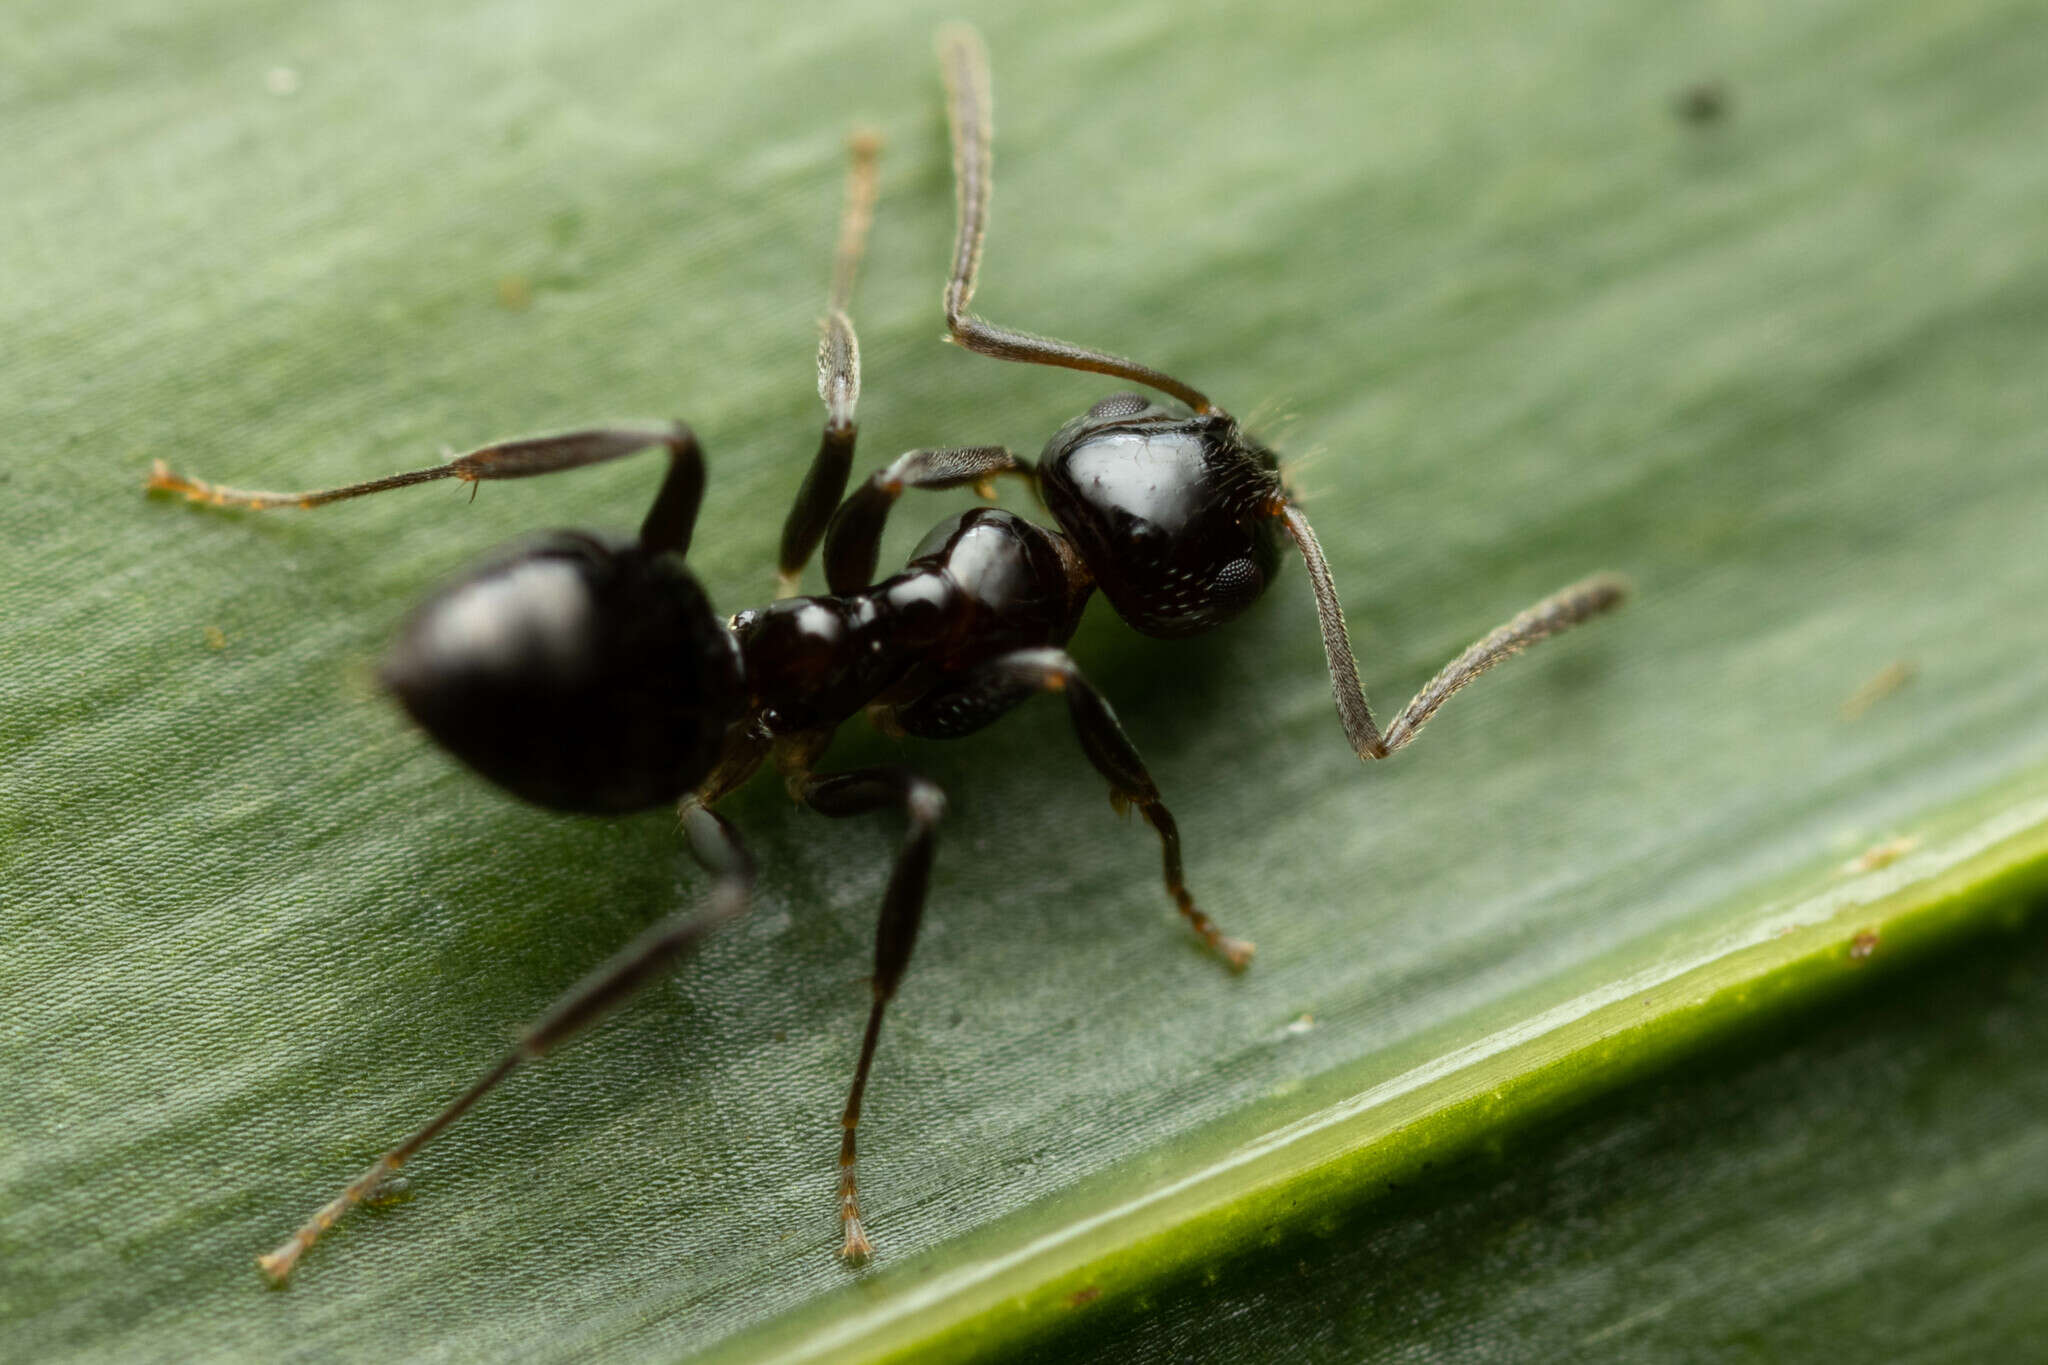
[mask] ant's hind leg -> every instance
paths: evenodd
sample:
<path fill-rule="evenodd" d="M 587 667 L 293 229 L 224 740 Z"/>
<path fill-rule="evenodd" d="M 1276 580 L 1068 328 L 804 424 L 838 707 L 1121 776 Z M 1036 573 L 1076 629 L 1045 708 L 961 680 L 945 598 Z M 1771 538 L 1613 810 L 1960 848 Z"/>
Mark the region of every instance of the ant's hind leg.
<path fill-rule="evenodd" d="M 264 492 L 232 488 L 174 472 L 161 460 L 155 461 L 146 486 L 149 491 L 182 494 L 189 500 L 215 506 L 253 509 L 306 508 L 448 478 L 467 483 L 538 476 L 603 462 L 662 446 L 678 457 L 686 445 L 694 456 L 695 440 L 687 428 L 674 422 L 662 428 L 598 428 L 492 444 L 437 465 L 354 484 L 300 492 Z"/>
<path fill-rule="evenodd" d="M 1033 467 L 1004 448 L 991 446 L 919 450 L 910 451 L 873 475 L 850 495 L 833 516 L 826 536 L 824 560 L 829 589 L 836 595 L 855 592 L 874 583 L 882 532 L 894 503 L 906 488 L 937 491 L 973 485 L 985 498 L 994 496 L 993 479 L 1007 474 L 1030 481 L 1036 477 Z"/>
<path fill-rule="evenodd" d="M 1041 691 L 1064 694 L 1075 733 L 1088 759 L 1109 784 L 1112 804 L 1121 812 L 1135 804 L 1161 840 L 1163 880 L 1177 908 L 1207 946 L 1236 971 L 1247 967 L 1254 953 L 1253 943 L 1227 936 L 1197 905 L 1185 882 L 1179 831 L 1140 755 L 1122 729 L 1110 705 L 1063 650 L 1047 647 L 1013 651 L 943 680 L 910 703 L 892 710 L 885 719 L 909 734 L 931 738 L 952 738 L 975 731 Z"/>
<path fill-rule="evenodd" d="M 384 1154 L 365 1173 L 314 1214 L 292 1237 L 257 1262 L 273 1284 L 283 1285 L 300 1258 L 336 1220 L 372 1194 L 418 1150 L 454 1122 L 524 1062 L 538 1058 L 625 998 L 700 944 L 708 934 L 744 914 L 753 882 L 753 864 L 735 830 L 722 818 L 697 806 L 685 812 L 684 827 L 692 855 L 716 877 L 710 910 L 698 915 L 678 914 L 658 922 L 562 996 L 524 1032 L 518 1043 L 486 1074 L 404 1142 Z"/>
<path fill-rule="evenodd" d="M 935 847 L 935 831 L 947 808 L 943 792 L 929 780 L 898 766 L 803 778 L 797 792 L 802 802 L 826 816 L 849 817 L 889 808 L 902 809 L 910 825 L 891 872 L 878 925 L 871 1005 L 856 1071 L 842 1119 L 839 1198 L 844 1240 L 840 1256 L 857 1265 L 873 1254 L 859 1211 L 856 1175 L 856 1130 L 885 1010 L 894 995 L 910 959 L 922 917 Z"/>
<path fill-rule="evenodd" d="M 856 411 L 860 386 L 859 344 L 848 312 L 854 282 L 877 197 L 879 136 L 863 131 L 849 139 L 850 166 L 823 337 L 818 352 L 818 392 L 828 415 L 817 453 L 782 528 L 778 565 L 778 598 L 798 593 L 801 575 L 846 487 L 857 438 Z"/>

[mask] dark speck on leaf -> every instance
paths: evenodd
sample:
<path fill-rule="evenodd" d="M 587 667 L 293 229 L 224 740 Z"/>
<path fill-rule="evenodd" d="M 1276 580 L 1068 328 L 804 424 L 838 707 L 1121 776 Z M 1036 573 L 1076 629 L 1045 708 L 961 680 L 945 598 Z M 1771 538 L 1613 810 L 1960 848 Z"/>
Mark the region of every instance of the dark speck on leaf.
<path fill-rule="evenodd" d="M 1684 88 L 1673 97 L 1673 107 L 1676 114 L 1683 122 L 1697 126 L 1712 125 L 1723 121 L 1731 114 L 1732 102 L 1727 86 L 1718 80 L 1696 82 Z"/>

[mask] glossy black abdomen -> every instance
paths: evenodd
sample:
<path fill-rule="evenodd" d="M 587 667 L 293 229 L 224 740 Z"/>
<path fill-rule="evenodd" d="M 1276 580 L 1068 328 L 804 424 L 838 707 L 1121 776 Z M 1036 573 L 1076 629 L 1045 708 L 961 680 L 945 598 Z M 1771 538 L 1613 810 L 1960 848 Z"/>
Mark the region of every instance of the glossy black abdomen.
<path fill-rule="evenodd" d="M 536 541 L 445 586 L 415 611 L 385 661 L 381 678 L 406 709 L 442 746 L 487 778 L 525 800 L 565 812 L 620 813 L 666 805 L 692 789 L 715 764 L 727 726 L 745 712 L 739 650 L 700 587 L 678 558 L 580 533 L 564 532 Z"/>

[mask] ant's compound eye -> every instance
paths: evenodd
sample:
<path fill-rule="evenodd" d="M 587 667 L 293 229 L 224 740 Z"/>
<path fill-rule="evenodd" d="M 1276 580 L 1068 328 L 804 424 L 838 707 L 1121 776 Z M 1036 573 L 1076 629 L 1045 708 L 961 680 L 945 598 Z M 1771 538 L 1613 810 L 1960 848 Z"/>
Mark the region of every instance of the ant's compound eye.
<path fill-rule="evenodd" d="M 1248 558 L 1240 558 L 1223 565 L 1211 582 L 1209 592 L 1210 601 L 1216 610 L 1235 615 L 1253 603 L 1262 593 L 1266 585 L 1265 575 L 1254 561 Z"/>
<path fill-rule="evenodd" d="M 564 534 L 474 572 L 439 591 L 414 613 L 384 664 L 383 681 L 417 722 L 464 763 L 522 798 L 557 809 L 593 812 L 627 811 L 665 804 L 691 789 L 716 761 L 725 728 L 743 709 L 737 645 L 688 572 L 671 558 Z"/>
<path fill-rule="evenodd" d="M 1093 422 L 1110 421 L 1135 416 L 1154 406 L 1149 399 L 1138 393 L 1122 393 L 1107 397 L 1093 406 L 1086 415 L 1086 420 Z"/>

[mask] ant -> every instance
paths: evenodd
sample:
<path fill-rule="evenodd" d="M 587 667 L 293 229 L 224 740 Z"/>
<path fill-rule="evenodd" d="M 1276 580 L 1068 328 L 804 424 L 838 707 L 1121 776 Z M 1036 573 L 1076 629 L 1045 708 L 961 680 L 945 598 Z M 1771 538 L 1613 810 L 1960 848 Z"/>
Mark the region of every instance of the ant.
<path fill-rule="evenodd" d="M 1153 637 L 1193 636 L 1238 616 L 1265 592 L 1290 538 L 1307 567 L 1343 730 L 1361 760 L 1382 759 L 1405 747 L 1451 695 L 1516 652 L 1618 605 L 1626 589 L 1616 577 L 1596 575 L 1544 599 L 1459 654 L 1383 729 L 1369 712 L 1326 557 L 1267 449 L 1198 389 L 1120 356 L 994 325 L 969 312 L 990 209 L 992 92 L 983 42 L 970 28 L 948 27 L 937 40 L 947 95 L 959 218 L 944 306 L 950 341 L 987 357 L 1113 375 L 1178 400 L 1174 408 L 1131 392 L 1108 397 L 1055 433 L 1034 466 L 998 445 L 911 450 L 843 498 L 855 449 L 859 348 L 847 310 L 876 194 L 878 141 L 856 136 L 817 368 L 827 424 L 782 532 L 777 601 L 722 619 L 685 565 L 705 481 L 700 447 L 689 427 L 600 428 L 491 445 L 433 467 L 333 489 L 284 494 L 242 492 L 155 468 L 148 487 L 231 508 L 308 507 L 440 479 L 468 482 L 538 476 L 660 448 L 668 472 L 633 541 L 565 530 L 524 544 L 443 587 L 412 614 L 382 667 L 382 682 L 434 741 L 511 794 L 563 812 L 620 814 L 676 803 L 689 850 L 714 878 L 709 911 L 663 919 L 557 1000 L 488 1073 L 374 1165 L 258 1264 L 278 1284 L 322 1233 L 525 1061 L 542 1056 L 746 911 L 755 870 L 741 838 L 714 806 L 772 758 L 798 802 L 831 818 L 899 810 L 909 825 L 882 899 L 869 1014 L 842 1123 L 839 1193 L 843 1259 L 857 1265 L 871 1256 L 856 1186 L 856 1129 L 883 1019 L 913 953 L 946 797 L 931 780 L 898 766 L 822 774 L 815 770 L 838 726 L 862 710 L 889 735 L 967 736 L 1039 693 L 1062 694 L 1078 741 L 1121 812 L 1134 805 L 1160 839 L 1165 888 L 1196 934 L 1234 970 L 1248 965 L 1253 945 L 1225 934 L 1198 906 L 1184 879 L 1180 830 L 1110 706 L 1063 648 L 1096 588 L 1131 627 Z M 880 534 L 904 489 L 990 488 L 999 475 L 1030 482 L 1059 529 L 982 506 L 940 522 L 894 576 L 876 579 Z M 800 575 L 822 540 L 828 595 L 797 596 Z"/>

